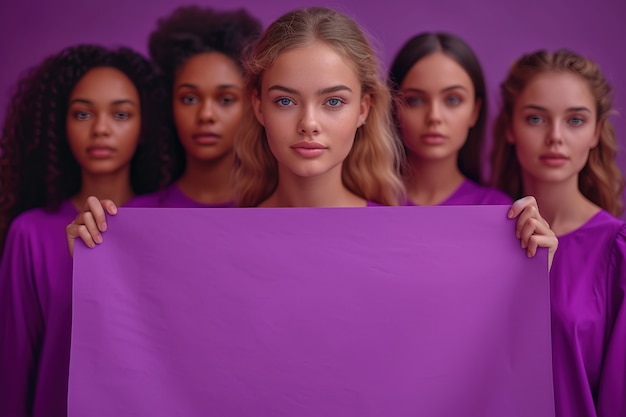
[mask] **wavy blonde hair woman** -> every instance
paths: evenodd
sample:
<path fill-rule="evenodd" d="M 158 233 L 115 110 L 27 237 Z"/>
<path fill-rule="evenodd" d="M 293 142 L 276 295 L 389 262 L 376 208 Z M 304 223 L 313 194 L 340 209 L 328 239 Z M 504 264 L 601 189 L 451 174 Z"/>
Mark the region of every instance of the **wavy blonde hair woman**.
<path fill-rule="evenodd" d="M 579 174 L 578 183 L 581 193 L 588 199 L 615 216 L 619 216 L 623 212 L 622 192 L 624 185 L 624 178 L 616 162 L 617 147 L 615 131 L 609 119 L 612 110 L 613 94 L 612 89 L 595 62 L 573 52 L 562 49 L 552 53 L 544 50 L 524 55 L 513 64 L 506 79 L 501 85 L 501 110 L 496 120 L 494 131 L 494 146 L 491 157 L 492 167 L 492 181 L 494 186 L 504 191 L 513 198 L 518 198 L 523 195 L 521 168 L 516 155 L 515 146 L 507 141 L 507 133 L 511 126 L 511 120 L 515 101 L 529 83 L 538 75 L 547 72 L 572 73 L 585 80 L 595 100 L 597 117 L 596 126 L 601 129 L 597 146 L 590 150 L 587 163 Z"/>
<path fill-rule="evenodd" d="M 391 96 L 384 80 L 376 54 L 362 29 L 348 16 L 328 8 L 315 7 L 295 10 L 284 15 L 269 26 L 256 44 L 245 63 L 247 94 L 260 94 L 262 76 L 273 64 L 282 53 L 320 41 L 331 48 L 352 66 L 360 81 L 362 94 L 371 96 L 371 105 L 366 123 L 357 129 L 354 144 L 342 166 L 342 179 L 344 186 L 357 196 L 384 205 L 398 205 L 404 198 L 404 189 L 399 174 L 401 155 L 401 144 L 393 129 L 391 114 Z M 258 122 L 251 104 L 244 114 L 240 133 L 235 144 L 234 194 L 237 206 L 254 207 L 266 200 L 277 188 L 279 179 L 277 161 L 269 148 L 264 127 Z"/>

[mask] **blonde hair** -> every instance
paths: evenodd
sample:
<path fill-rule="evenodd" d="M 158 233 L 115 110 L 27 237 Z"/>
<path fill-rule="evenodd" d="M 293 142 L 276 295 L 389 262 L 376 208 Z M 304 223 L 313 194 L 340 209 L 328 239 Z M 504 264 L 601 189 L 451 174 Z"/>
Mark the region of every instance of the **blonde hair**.
<path fill-rule="evenodd" d="M 398 205 L 404 197 L 404 187 L 399 175 L 402 147 L 393 129 L 391 114 L 391 95 L 382 76 L 376 55 L 362 30 L 352 19 L 341 13 L 327 8 L 314 7 L 295 10 L 284 15 L 267 28 L 245 61 L 247 95 L 260 94 L 262 74 L 271 67 L 280 54 L 288 50 L 308 45 L 315 41 L 320 41 L 330 46 L 348 62 L 352 63 L 360 81 L 363 94 L 371 95 L 371 105 L 366 124 L 357 129 L 353 147 L 343 164 L 342 181 L 349 190 L 367 200 L 386 205 Z M 249 99 L 244 114 L 240 131 L 235 143 L 234 195 L 237 206 L 254 207 L 267 199 L 275 190 L 278 184 L 278 171 L 277 162 L 268 145 L 265 130 L 255 116 Z"/>
<path fill-rule="evenodd" d="M 561 49 L 552 53 L 542 50 L 524 55 L 513 64 L 506 79 L 501 85 L 501 109 L 496 119 L 494 130 L 494 145 L 491 156 L 493 185 L 507 193 L 513 198 L 520 198 L 523 194 L 521 167 L 516 156 L 515 147 L 506 140 L 507 132 L 510 128 L 515 100 L 520 95 L 531 80 L 541 73 L 552 72 L 573 73 L 585 80 L 595 100 L 597 117 L 596 126 L 601 128 L 598 145 L 590 150 L 587 162 L 579 174 L 578 185 L 582 194 L 591 201 L 617 217 L 623 212 L 622 192 L 624 185 L 624 178 L 616 162 L 617 147 L 615 131 L 609 119 L 612 109 L 612 89 L 602 74 L 597 64 L 591 60 L 568 50 Z"/>

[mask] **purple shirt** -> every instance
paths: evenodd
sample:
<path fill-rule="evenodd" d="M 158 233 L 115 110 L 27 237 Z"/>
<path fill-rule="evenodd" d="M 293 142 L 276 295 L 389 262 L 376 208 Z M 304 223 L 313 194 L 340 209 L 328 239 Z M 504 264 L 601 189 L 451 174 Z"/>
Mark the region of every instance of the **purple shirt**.
<path fill-rule="evenodd" d="M 626 417 L 626 299 L 626 224 L 604 211 L 600 211 L 579 229 L 559 237 L 559 246 L 554 258 L 550 276 L 552 323 L 553 363 L 556 417 L 614 417 Z"/>
<path fill-rule="evenodd" d="M 461 205 L 510 205 L 513 203 L 513 199 L 500 190 L 477 184 L 471 180 L 466 178 L 460 186 L 445 200 L 438 205 L 442 206 Z M 406 205 L 417 205 L 410 201 Z"/>
<path fill-rule="evenodd" d="M 68 249 L 65 228 L 77 216 L 77 211 L 68 199 L 55 213 L 35 208 L 22 214 L 13 221 L 8 232 L 4 255 L 0 264 L 0 416 L 65 416 L 67 412 L 67 396 L 71 325 L 72 259 Z"/>
<path fill-rule="evenodd" d="M 225 208 L 234 207 L 234 202 L 230 201 L 213 204 L 204 204 L 191 199 L 182 192 L 176 183 L 175 183 L 162 190 L 153 193 L 137 196 L 125 205 L 128 207 L 159 208 Z"/>

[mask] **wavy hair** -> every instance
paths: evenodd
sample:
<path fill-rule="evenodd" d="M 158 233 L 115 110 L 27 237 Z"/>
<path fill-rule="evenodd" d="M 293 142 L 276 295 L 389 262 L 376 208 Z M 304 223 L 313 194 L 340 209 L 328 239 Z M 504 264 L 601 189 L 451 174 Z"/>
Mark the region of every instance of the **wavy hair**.
<path fill-rule="evenodd" d="M 342 166 L 342 181 L 349 190 L 364 199 L 386 205 L 397 205 L 404 197 L 404 187 L 399 175 L 399 166 L 401 159 L 401 144 L 393 129 L 391 118 L 391 95 L 381 74 L 376 54 L 363 31 L 354 20 L 337 11 L 320 6 L 295 10 L 284 15 L 271 24 L 258 41 L 246 63 L 246 86 L 248 95 L 260 94 L 262 74 L 270 68 L 281 53 L 319 41 L 329 46 L 352 65 L 361 83 L 362 94 L 370 94 L 371 106 L 366 124 L 357 129 L 354 144 Z M 234 195 L 237 205 L 245 207 L 257 206 L 271 195 L 278 185 L 278 171 L 277 162 L 268 145 L 265 130 L 256 118 L 250 102 L 244 114 L 240 134 L 235 143 Z"/>
<path fill-rule="evenodd" d="M 469 129 L 467 139 L 459 152 L 457 162 L 459 169 L 464 176 L 480 184 L 484 183 L 481 170 L 481 158 L 484 142 L 488 106 L 485 80 L 479 60 L 468 44 L 462 39 L 454 34 L 442 32 L 425 32 L 417 35 L 408 40 L 400 49 L 393 60 L 389 74 L 388 82 L 394 98 L 393 114 L 396 127 L 400 132 L 400 127 L 397 117 L 397 106 L 401 105 L 399 101 L 399 89 L 406 76 L 413 66 L 422 59 L 436 52 L 442 52 L 461 66 L 471 79 L 475 92 L 475 103 L 480 101 L 481 105 L 477 120 L 473 127 Z M 407 152 L 406 145 L 404 151 Z"/>
<path fill-rule="evenodd" d="M 136 52 L 128 48 L 109 49 L 96 45 L 83 44 L 65 48 L 59 52 L 44 59 L 41 64 L 24 72 L 17 83 L 8 107 L 0 141 L 0 251 L 4 243 L 8 228 L 13 219 L 23 212 L 33 208 L 44 208 L 52 211 L 57 209 L 63 201 L 78 193 L 81 187 L 81 169 L 70 149 L 66 133 L 66 116 L 71 92 L 79 80 L 90 70 L 97 67 L 110 67 L 115 68 L 127 75 L 137 89 L 141 104 L 141 125 L 139 145 L 131 161 L 130 181 L 134 193 L 141 194 L 154 191 L 168 184 L 171 178 L 171 160 L 169 155 L 173 132 L 164 121 L 163 102 L 166 95 L 163 81 L 150 62 Z"/>
<path fill-rule="evenodd" d="M 541 50 L 524 55 L 515 62 L 510 69 L 507 77 L 500 86 L 501 98 L 501 108 L 495 122 L 494 131 L 494 145 L 491 156 L 493 185 L 505 192 L 515 199 L 524 195 L 521 168 L 516 156 L 515 147 L 506 140 L 507 132 L 510 129 L 515 101 L 530 81 L 540 74 L 550 72 L 572 73 L 582 78 L 587 84 L 595 100 L 597 117 L 596 126 L 601 128 L 598 145 L 590 150 L 588 160 L 578 176 L 578 187 L 582 194 L 591 201 L 617 217 L 623 212 L 622 192 L 624 185 L 624 178 L 616 162 L 617 146 L 615 130 L 609 118 L 612 112 L 613 90 L 595 62 L 571 51 L 564 49 L 560 49 L 552 53 L 545 50 Z"/>
<path fill-rule="evenodd" d="M 171 109 L 172 101 L 172 87 L 178 70 L 192 57 L 198 54 L 210 52 L 220 52 L 233 60 L 243 74 L 243 60 L 252 44 L 260 35 L 262 31 L 262 23 L 243 8 L 230 11 L 218 11 L 210 7 L 202 7 L 195 5 L 178 7 L 171 14 L 158 20 L 156 29 L 149 36 L 148 49 L 151 58 L 167 80 L 169 97 L 168 102 L 169 111 L 168 120 L 174 127 L 173 114 Z M 174 177 L 179 177 L 185 169 L 185 151 L 179 140 L 174 143 L 174 153 L 176 161 L 176 170 Z"/>

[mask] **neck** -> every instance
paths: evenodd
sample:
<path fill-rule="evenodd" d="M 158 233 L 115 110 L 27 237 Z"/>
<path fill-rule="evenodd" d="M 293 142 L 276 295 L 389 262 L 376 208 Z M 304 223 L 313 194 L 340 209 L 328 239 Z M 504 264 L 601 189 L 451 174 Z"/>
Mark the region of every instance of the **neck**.
<path fill-rule="evenodd" d="M 99 199 L 110 199 L 118 206 L 122 206 L 135 196 L 131 186 L 129 178 L 129 168 L 120 172 L 115 173 L 108 175 L 95 175 L 83 172 L 82 175 L 82 185 L 79 193 L 71 198 L 73 204 L 78 210 L 82 210 L 85 200 L 90 196 L 95 196 Z"/>
<path fill-rule="evenodd" d="M 208 204 L 225 202 L 232 199 L 231 175 L 233 167 L 233 153 L 229 153 L 218 159 L 210 161 L 201 161 L 187 157 L 186 167 L 182 176 L 178 179 L 177 184 L 181 191 L 191 199 L 198 202 Z"/>
<path fill-rule="evenodd" d="M 585 197 L 578 188 L 578 180 L 577 176 L 562 182 L 545 182 L 539 181 L 527 176 L 523 176 L 523 186 L 525 195 L 530 195 L 535 197 L 542 217 L 546 220 L 557 237 L 575 230 L 579 228 L 584 224 L 601 209 Z"/>
<path fill-rule="evenodd" d="M 279 181 L 276 191 L 259 207 L 359 207 L 366 206 L 366 200 L 356 195 L 346 188 L 343 184 L 341 176 L 341 165 L 338 168 L 324 174 L 312 177 L 303 177 L 294 175 L 290 173 L 285 173 L 279 166 Z"/>
<path fill-rule="evenodd" d="M 410 155 L 407 162 L 409 166 L 405 177 L 405 181 L 408 196 L 414 203 L 425 206 L 439 204 L 451 196 L 461 185 L 465 179 L 457 165 L 457 154 L 443 160 L 428 160 L 420 159 Z"/>

